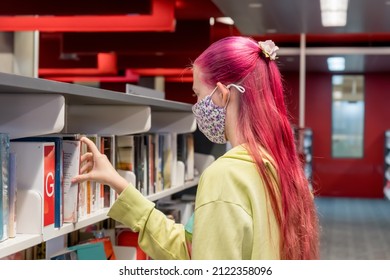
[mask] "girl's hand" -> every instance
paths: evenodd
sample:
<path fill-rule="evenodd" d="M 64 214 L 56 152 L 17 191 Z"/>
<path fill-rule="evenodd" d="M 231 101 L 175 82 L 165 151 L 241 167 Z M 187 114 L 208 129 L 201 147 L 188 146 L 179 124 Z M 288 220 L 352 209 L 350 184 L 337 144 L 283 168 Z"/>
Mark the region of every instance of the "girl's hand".
<path fill-rule="evenodd" d="M 81 160 L 80 165 L 81 167 L 79 175 L 75 176 L 72 180 L 72 182 L 80 183 L 88 180 L 97 182 L 108 185 L 114 189 L 117 193 L 121 193 L 129 184 L 122 176 L 120 176 L 106 156 L 99 151 L 96 146 L 95 143 L 86 137 L 83 137 L 79 140 L 83 143 L 86 144 L 89 151 L 81 156 Z"/>

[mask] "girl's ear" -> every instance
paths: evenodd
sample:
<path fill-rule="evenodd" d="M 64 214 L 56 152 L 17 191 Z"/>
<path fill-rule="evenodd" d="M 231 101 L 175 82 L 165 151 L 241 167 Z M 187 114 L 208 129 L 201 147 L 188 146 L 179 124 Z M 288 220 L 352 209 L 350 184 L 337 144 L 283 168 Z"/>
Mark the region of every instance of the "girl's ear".
<path fill-rule="evenodd" d="M 222 106 L 226 106 L 227 103 L 229 98 L 228 97 L 230 93 L 226 86 L 219 82 L 217 82 L 217 90 L 216 94 L 218 95 L 218 99 L 222 101 Z"/>

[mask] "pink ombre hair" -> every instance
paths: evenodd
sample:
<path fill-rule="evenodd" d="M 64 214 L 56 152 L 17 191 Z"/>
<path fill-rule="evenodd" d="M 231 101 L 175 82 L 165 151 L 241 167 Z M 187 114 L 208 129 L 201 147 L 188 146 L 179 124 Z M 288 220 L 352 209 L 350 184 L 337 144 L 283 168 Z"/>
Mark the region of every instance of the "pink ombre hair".
<path fill-rule="evenodd" d="M 250 38 L 238 36 L 231 36 L 220 40 L 214 43 L 195 60 L 194 64 L 202 74 L 202 81 L 212 87 L 218 82 L 225 84 L 235 83 L 244 87 L 246 91 L 240 95 L 240 109 L 237 130 L 243 138 L 264 182 L 270 197 L 271 204 L 280 229 L 280 259 L 319 259 L 319 238 L 317 213 L 311 192 L 296 150 L 293 134 L 284 100 L 282 80 L 277 64 L 264 56 L 257 42 Z M 279 188 L 275 190 L 270 173 L 262 159 L 266 155 L 262 155 L 259 145 L 272 157 L 278 176 Z"/>

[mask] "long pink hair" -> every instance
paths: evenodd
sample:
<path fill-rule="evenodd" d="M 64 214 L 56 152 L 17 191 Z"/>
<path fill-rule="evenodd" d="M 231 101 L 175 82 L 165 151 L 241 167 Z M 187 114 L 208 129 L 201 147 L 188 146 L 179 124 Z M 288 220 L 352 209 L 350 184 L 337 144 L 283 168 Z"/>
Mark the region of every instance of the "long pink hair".
<path fill-rule="evenodd" d="M 282 80 L 277 64 L 264 56 L 257 42 L 250 38 L 238 36 L 230 36 L 222 39 L 214 43 L 199 56 L 193 63 L 202 72 L 203 81 L 212 87 L 218 82 L 225 84 L 235 83 L 243 86 L 246 91 L 240 95 L 240 109 L 237 130 L 242 136 L 265 184 L 276 219 L 280 229 L 280 259 L 319 259 L 319 244 L 318 219 L 313 197 L 309 189 L 300 160 L 297 153 L 293 134 L 284 100 Z M 279 179 L 279 189 L 275 190 L 270 173 L 263 162 L 260 146 L 272 157 Z"/>

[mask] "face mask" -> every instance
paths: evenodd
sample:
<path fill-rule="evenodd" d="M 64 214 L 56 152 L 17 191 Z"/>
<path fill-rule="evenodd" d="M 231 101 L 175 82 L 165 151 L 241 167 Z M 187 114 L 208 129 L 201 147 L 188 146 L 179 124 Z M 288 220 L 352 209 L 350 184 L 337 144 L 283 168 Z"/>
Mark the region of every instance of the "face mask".
<path fill-rule="evenodd" d="M 227 142 L 225 135 L 225 130 L 226 108 L 228 104 L 230 96 L 230 92 L 229 94 L 227 102 L 224 107 L 220 107 L 214 104 L 212 100 L 212 96 L 218 88 L 216 87 L 212 92 L 212 93 L 193 105 L 192 110 L 195 116 L 198 126 L 200 130 L 211 142 L 219 144 L 223 144 Z M 229 84 L 226 88 L 235 87 L 239 92 L 244 93 L 245 89 L 241 86 L 233 84 Z"/>

